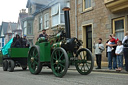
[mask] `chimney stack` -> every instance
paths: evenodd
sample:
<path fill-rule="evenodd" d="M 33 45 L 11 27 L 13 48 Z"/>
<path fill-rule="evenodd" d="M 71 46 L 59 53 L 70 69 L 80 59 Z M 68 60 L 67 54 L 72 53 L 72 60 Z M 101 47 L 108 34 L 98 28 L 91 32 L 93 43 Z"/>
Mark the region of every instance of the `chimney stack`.
<path fill-rule="evenodd" d="M 70 8 L 68 7 L 64 7 L 62 10 L 64 11 L 65 23 L 65 28 L 66 34 L 66 38 L 71 38 L 70 29 L 70 21 L 69 12 Z"/>
<path fill-rule="evenodd" d="M 26 9 L 22 9 L 21 11 L 20 9 L 20 13 L 26 13 Z"/>

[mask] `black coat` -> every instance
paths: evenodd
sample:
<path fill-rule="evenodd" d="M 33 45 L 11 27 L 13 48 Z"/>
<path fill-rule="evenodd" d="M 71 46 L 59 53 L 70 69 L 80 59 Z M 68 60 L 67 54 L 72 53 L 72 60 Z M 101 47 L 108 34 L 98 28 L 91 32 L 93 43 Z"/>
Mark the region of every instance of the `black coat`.
<path fill-rule="evenodd" d="M 22 47 L 22 40 L 23 39 L 19 38 L 14 37 L 13 39 L 13 43 L 12 43 L 11 47 Z"/>

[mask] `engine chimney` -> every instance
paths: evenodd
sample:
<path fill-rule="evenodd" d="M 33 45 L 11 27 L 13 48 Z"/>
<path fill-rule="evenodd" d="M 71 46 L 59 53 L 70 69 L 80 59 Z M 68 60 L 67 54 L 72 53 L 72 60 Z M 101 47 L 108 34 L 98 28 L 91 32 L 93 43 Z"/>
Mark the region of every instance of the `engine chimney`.
<path fill-rule="evenodd" d="M 64 11 L 65 23 L 65 28 L 66 34 L 66 38 L 71 38 L 70 31 L 70 21 L 69 12 L 70 8 L 68 7 L 64 7 L 62 10 Z"/>

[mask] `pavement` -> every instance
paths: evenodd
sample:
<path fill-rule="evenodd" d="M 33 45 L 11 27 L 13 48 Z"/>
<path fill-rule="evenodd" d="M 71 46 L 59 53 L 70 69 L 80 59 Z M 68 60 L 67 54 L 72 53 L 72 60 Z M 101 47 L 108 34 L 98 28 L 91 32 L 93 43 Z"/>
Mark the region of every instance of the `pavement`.
<path fill-rule="evenodd" d="M 94 69 L 97 67 L 94 67 L 93 70 L 93 72 L 100 72 L 113 73 L 117 73 L 128 74 L 128 72 L 123 69 L 121 72 L 118 72 L 115 70 L 114 69 L 110 70 L 106 67 L 102 67 L 101 69 Z M 76 70 L 75 66 L 70 66 L 69 70 Z"/>
<path fill-rule="evenodd" d="M 124 67 L 123 70 L 121 72 L 117 72 L 117 71 L 113 69 L 111 70 L 108 69 L 108 62 L 101 62 L 102 67 L 100 68 L 102 69 L 95 69 L 97 66 L 95 61 L 94 64 L 93 72 L 101 72 L 114 73 L 119 73 L 128 74 L 127 70 L 126 72 Z M 69 70 L 76 70 L 75 66 L 70 66 Z"/>

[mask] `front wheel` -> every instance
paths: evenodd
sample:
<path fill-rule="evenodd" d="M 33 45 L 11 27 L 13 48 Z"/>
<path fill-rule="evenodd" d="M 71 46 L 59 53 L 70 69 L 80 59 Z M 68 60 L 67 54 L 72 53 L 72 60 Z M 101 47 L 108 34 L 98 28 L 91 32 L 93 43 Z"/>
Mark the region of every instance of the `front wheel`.
<path fill-rule="evenodd" d="M 51 59 L 51 66 L 53 73 L 56 77 L 60 77 L 61 78 L 67 73 L 69 62 L 68 56 L 66 52 L 63 48 L 57 48 L 53 51 Z"/>
<path fill-rule="evenodd" d="M 77 55 L 76 54 L 77 60 L 75 62 L 75 66 L 78 72 L 82 75 L 86 75 L 90 74 L 93 69 L 94 65 L 94 59 L 89 49 L 81 48 L 83 49 L 78 50 Z"/>
<path fill-rule="evenodd" d="M 40 61 L 40 51 L 39 46 L 36 45 L 32 47 L 31 48 L 28 55 L 28 63 L 29 71 L 33 74 L 39 74 L 41 72 L 42 68 L 42 63 Z"/>

